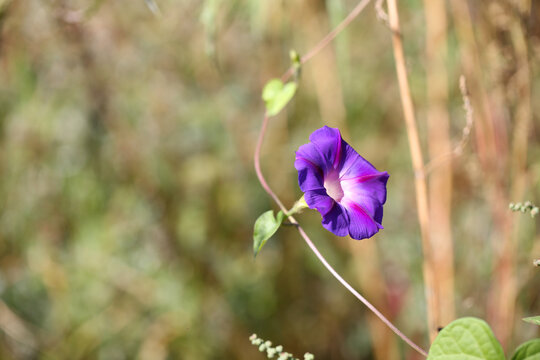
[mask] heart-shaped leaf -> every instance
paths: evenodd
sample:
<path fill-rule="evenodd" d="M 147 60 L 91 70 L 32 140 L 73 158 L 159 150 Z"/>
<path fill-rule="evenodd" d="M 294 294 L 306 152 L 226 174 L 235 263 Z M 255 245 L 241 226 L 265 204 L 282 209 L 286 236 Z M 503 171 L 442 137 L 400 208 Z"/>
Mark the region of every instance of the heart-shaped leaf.
<path fill-rule="evenodd" d="M 535 317 L 531 317 L 523 318 L 524 321 L 537 325 L 540 325 L 540 316 L 533 316 Z"/>
<path fill-rule="evenodd" d="M 514 354 L 510 360 L 540 360 L 540 339 L 535 339 L 526 342 L 520 345 L 516 350 Z"/>
<path fill-rule="evenodd" d="M 298 85 L 294 82 L 289 82 L 285 85 L 280 79 L 271 79 L 265 86 L 262 93 L 262 99 L 265 101 L 267 113 L 268 116 L 273 116 L 277 114 L 285 107 L 295 94 Z"/>
<path fill-rule="evenodd" d="M 282 211 L 277 212 L 277 217 L 274 217 L 273 211 L 269 210 L 262 214 L 256 221 L 254 225 L 253 244 L 254 258 L 258 254 L 269 238 L 277 231 L 283 220 L 284 216 Z"/>
<path fill-rule="evenodd" d="M 503 349 L 500 344 L 496 339 L 491 329 L 487 323 L 480 319 L 469 317 L 455 320 L 447 326 L 442 329 L 433 343 L 429 351 L 428 360 L 505 360 Z"/>

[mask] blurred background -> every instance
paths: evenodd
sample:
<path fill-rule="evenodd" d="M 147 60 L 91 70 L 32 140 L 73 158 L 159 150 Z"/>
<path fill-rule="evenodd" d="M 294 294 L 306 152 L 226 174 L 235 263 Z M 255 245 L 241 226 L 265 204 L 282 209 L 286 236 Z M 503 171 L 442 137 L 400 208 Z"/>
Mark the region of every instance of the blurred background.
<path fill-rule="evenodd" d="M 252 226 L 259 214 L 275 206 L 259 184 L 253 169 L 253 150 L 265 109 L 259 95 L 268 79 L 281 76 L 289 66 L 289 49 L 305 54 L 357 4 L 351 0 L 154 0 L 113 1 L 101 0 L 0 0 L 0 359 L 264 359 L 247 338 L 254 332 L 298 356 L 310 351 L 319 359 L 418 359 L 416 354 L 391 334 L 324 270 L 293 227 L 282 227 L 254 260 L 252 253 Z M 441 327 L 460 315 L 486 318 L 509 352 L 522 341 L 538 336 L 538 327 L 520 321 L 523 316 L 540 315 L 540 270 L 531 264 L 540 254 L 538 218 L 508 211 L 508 203 L 528 200 L 540 202 L 539 124 L 540 4 L 533 0 L 434 1 L 399 1 L 407 64 L 425 161 L 444 158 L 429 170 L 430 225 L 441 301 Z M 285 111 L 271 120 L 262 153 L 262 168 L 271 186 L 288 207 L 301 196 L 293 164 L 295 149 L 308 141 L 309 134 L 323 125 L 339 127 L 349 143 L 380 170 L 391 173 L 382 232 L 362 242 L 335 237 L 320 226 L 320 215 L 310 210 L 297 217 L 335 268 L 417 343 L 428 349 L 420 232 L 417 219 L 414 179 L 395 72 L 390 29 L 377 16 L 373 2 L 331 45 L 303 67 L 297 95 Z M 466 118 L 458 81 L 464 73 L 474 111 L 474 124 L 460 156 L 447 156 L 461 141 Z"/>

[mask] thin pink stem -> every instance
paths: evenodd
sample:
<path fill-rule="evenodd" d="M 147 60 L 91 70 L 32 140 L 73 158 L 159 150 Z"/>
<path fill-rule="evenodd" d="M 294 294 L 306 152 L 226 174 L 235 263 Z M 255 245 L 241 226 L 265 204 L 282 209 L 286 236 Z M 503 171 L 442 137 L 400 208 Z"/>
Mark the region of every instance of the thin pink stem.
<path fill-rule="evenodd" d="M 428 356 L 427 352 L 418 346 L 391 323 L 380 311 L 359 293 L 345 280 L 339 275 L 318 250 L 309 237 L 299 225 L 298 230 L 305 241 L 321 262 L 336 279 L 371 311 L 399 337 L 415 350 L 419 353 L 426 357 Z"/>
<path fill-rule="evenodd" d="M 316 55 L 337 37 L 337 35 L 347 27 L 364 9 L 368 5 L 371 0 L 361 0 L 355 7 L 341 23 L 339 24 L 308 52 L 308 53 L 301 57 L 300 62 L 302 65 L 308 61 Z M 284 83 L 293 73 L 295 68 L 290 67 L 282 77 L 281 79 Z"/>
<path fill-rule="evenodd" d="M 272 190 L 266 181 L 262 173 L 260 165 L 260 154 L 264 137 L 267 128 L 269 116 L 265 113 L 260 133 L 259 134 L 255 150 L 254 157 L 254 163 L 255 171 L 259 181 L 264 189 L 280 207 L 282 211 L 286 214 L 287 210 L 283 204 L 277 196 Z"/>
<path fill-rule="evenodd" d="M 398 329 L 378 310 L 346 281 L 339 275 L 335 269 L 331 266 L 313 243 L 309 237 L 293 216 L 291 215 L 287 217 L 291 224 L 295 225 L 307 244 L 320 261 L 335 278 L 350 292 L 358 299 L 398 336 L 420 354 L 426 357 L 428 356 L 427 352 L 418 346 Z M 260 165 L 260 155 L 264 138 L 267 128 L 269 117 L 265 112 L 261 129 L 256 145 L 254 156 L 254 165 L 256 174 L 263 188 L 272 198 L 278 205 L 281 210 L 286 214 L 288 211 L 278 197 L 272 190 L 266 181 L 262 173 Z M 365 7 L 371 0 L 362 0 L 341 23 L 301 59 L 301 63 L 305 63 L 313 57 L 332 41 Z M 282 81 L 286 81 L 293 73 L 293 68 L 290 68 L 282 77 Z"/>
<path fill-rule="evenodd" d="M 428 356 L 427 352 L 418 346 L 391 323 L 381 312 L 359 293 L 345 280 L 339 275 L 335 269 L 331 266 L 313 243 L 294 217 L 292 215 L 287 217 L 291 224 L 295 225 L 307 244 L 320 261 L 335 278 L 370 310 L 398 336 L 415 350 L 426 357 Z M 268 116 L 265 114 L 262 127 L 258 139 L 256 146 L 254 158 L 255 169 L 258 179 L 265 190 L 275 201 L 284 213 L 288 212 L 283 204 L 267 183 L 262 173 L 260 166 L 260 152 L 266 131 L 268 120 Z"/>
<path fill-rule="evenodd" d="M 365 7 L 369 4 L 370 0 L 361 0 L 356 6 L 343 21 L 339 24 L 316 45 L 306 54 L 301 58 L 301 64 L 305 63 L 317 54 L 332 41 L 333 41 L 338 34 L 342 31 L 362 12 Z"/>

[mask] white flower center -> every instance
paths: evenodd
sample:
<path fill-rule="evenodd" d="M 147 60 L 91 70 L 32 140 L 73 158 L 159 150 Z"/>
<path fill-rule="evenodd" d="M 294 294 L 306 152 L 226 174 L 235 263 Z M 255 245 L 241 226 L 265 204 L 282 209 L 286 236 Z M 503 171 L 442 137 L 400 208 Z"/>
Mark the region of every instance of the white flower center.
<path fill-rule="evenodd" d="M 331 171 L 326 175 L 324 182 L 324 186 L 328 195 L 337 202 L 338 202 L 343 198 L 344 194 L 339 178 L 339 172 L 335 171 Z"/>

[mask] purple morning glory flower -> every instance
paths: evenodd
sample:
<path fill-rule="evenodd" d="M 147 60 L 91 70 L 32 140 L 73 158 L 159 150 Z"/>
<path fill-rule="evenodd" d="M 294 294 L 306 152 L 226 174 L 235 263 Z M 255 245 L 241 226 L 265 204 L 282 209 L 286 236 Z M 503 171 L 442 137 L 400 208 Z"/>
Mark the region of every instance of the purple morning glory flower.
<path fill-rule="evenodd" d="M 304 199 L 310 208 L 318 210 L 322 216 L 322 224 L 324 228 L 339 236 L 349 235 L 353 238 L 358 240 L 371 237 L 382 228 L 383 206 L 386 200 L 386 184 L 389 176 L 387 172 L 380 172 L 343 140 L 338 129 L 325 126 L 310 134 L 310 143 L 301 146 L 296 153 L 295 166 L 298 172 L 300 189 L 304 192 Z"/>

